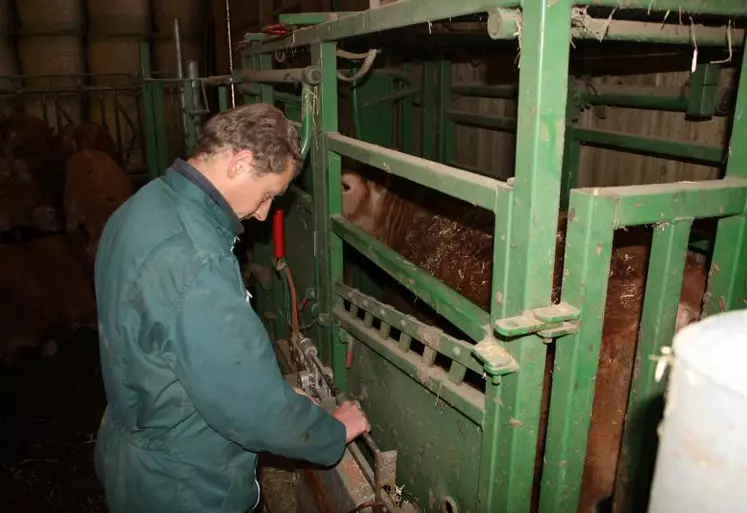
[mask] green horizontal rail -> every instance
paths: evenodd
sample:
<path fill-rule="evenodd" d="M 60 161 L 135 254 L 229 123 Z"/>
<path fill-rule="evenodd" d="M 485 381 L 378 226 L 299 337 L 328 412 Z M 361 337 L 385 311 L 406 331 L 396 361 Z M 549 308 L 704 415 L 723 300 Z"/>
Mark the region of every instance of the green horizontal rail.
<path fill-rule="evenodd" d="M 475 341 L 484 340 L 489 322 L 489 314 L 448 286 L 361 229 L 339 216 L 332 216 L 333 229 L 341 238 L 394 278 L 437 312 Z"/>
<path fill-rule="evenodd" d="M 478 176 L 462 170 L 386 148 L 335 133 L 329 133 L 327 137 L 329 150 L 376 168 L 446 194 L 492 211 L 495 204 L 498 189 L 511 189 L 506 183 L 488 177 Z"/>
<path fill-rule="evenodd" d="M 462 0 L 458 2 L 433 2 L 429 0 L 400 0 L 399 2 L 378 8 L 363 11 L 343 17 L 338 20 L 330 21 L 296 31 L 291 35 L 267 41 L 245 51 L 249 56 L 279 51 L 327 41 L 334 41 L 356 36 L 382 32 L 393 29 L 483 12 L 500 7 L 508 8 L 520 6 L 520 0 Z"/>
<path fill-rule="evenodd" d="M 469 369 L 479 374 L 483 373 L 483 366 L 474 356 L 472 352 L 474 345 L 455 338 L 438 329 L 400 312 L 394 308 L 336 280 L 333 285 L 336 294 L 343 299 L 349 301 L 360 309 L 370 313 L 375 317 L 439 353 Z"/>
<path fill-rule="evenodd" d="M 450 119 L 457 124 L 479 128 L 483 128 L 506 132 L 516 132 L 517 126 L 517 120 L 513 118 L 492 116 L 485 116 L 457 110 L 449 109 L 447 113 Z"/>
<path fill-rule="evenodd" d="M 286 25 L 316 25 L 341 18 L 345 16 L 358 13 L 355 11 L 339 11 L 337 12 L 300 13 L 280 14 L 278 17 L 278 23 Z"/>
<path fill-rule="evenodd" d="M 708 218 L 744 214 L 747 210 L 747 179 L 727 177 L 721 180 L 613 187 L 574 189 L 570 196 L 591 194 L 609 199 L 614 202 L 616 210 L 614 219 L 616 227 L 632 226 L 664 222 L 684 218 Z"/>
<path fill-rule="evenodd" d="M 593 105 L 604 105 L 614 107 L 636 108 L 647 110 L 655 110 L 681 112 L 686 112 L 688 105 L 688 99 L 683 96 L 666 96 L 660 95 L 607 92 L 580 92 L 579 97 L 582 103 Z M 507 85 L 491 86 L 468 84 L 454 85 L 452 89 L 453 94 L 466 97 L 471 97 L 505 99 L 516 99 L 517 86 L 512 84 Z"/>
<path fill-rule="evenodd" d="M 740 46 L 745 34 L 743 29 L 730 29 L 726 26 L 712 26 L 669 23 L 664 24 L 660 15 L 650 21 L 615 20 L 614 15 L 595 18 L 588 15 L 584 12 L 574 12 L 573 19 L 574 24 L 571 30 L 571 37 L 578 40 L 591 39 L 602 41 L 618 41 L 643 43 L 692 44 L 694 38 L 698 47 L 717 46 L 729 46 L 729 31 L 731 30 L 731 47 Z M 521 11 L 517 9 L 497 9 L 491 13 L 487 23 L 488 32 L 491 38 L 504 40 L 515 39 L 517 34 L 521 33 L 522 25 Z M 649 1 L 652 5 L 657 2 Z"/>
<path fill-rule="evenodd" d="M 569 134 L 577 141 L 585 145 L 593 146 L 639 154 L 658 156 L 675 160 L 683 160 L 701 163 L 718 167 L 724 163 L 726 158 L 726 153 L 724 149 L 712 146 L 694 144 L 687 142 L 653 138 L 617 132 L 579 128 L 574 128 Z M 458 124 L 468 126 L 512 133 L 516 131 L 516 119 L 496 116 L 487 116 L 449 109 L 448 113 L 451 120 Z"/>
<path fill-rule="evenodd" d="M 582 144 L 651 155 L 697 162 L 717 166 L 725 163 L 726 151 L 722 148 L 695 144 L 682 141 L 667 140 L 642 136 L 636 136 L 619 132 L 574 128 L 572 132 L 574 139 Z"/>
<path fill-rule="evenodd" d="M 274 94 L 276 101 L 286 104 L 301 104 L 301 96 L 288 93 L 280 92 L 276 91 Z"/>
<path fill-rule="evenodd" d="M 358 319 L 352 317 L 349 312 L 338 306 L 332 309 L 332 314 L 344 330 L 398 368 L 447 403 L 462 413 L 478 425 L 482 427 L 484 419 L 484 395 L 465 384 L 455 384 L 448 379 L 448 374 L 443 370 L 434 366 L 424 370 L 421 356 L 411 351 L 406 352 L 399 349 L 396 342 L 392 340 L 385 340 L 376 329 L 364 326 Z"/>
<path fill-rule="evenodd" d="M 577 5 L 588 5 L 598 7 L 608 7 L 628 10 L 633 9 L 644 10 L 651 13 L 663 13 L 667 11 L 689 13 L 731 16 L 747 16 L 747 2 L 743 0 L 623 0 L 579 0 L 573 3 Z"/>
<path fill-rule="evenodd" d="M 512 99 L 516 97 L 518 89 L 518 85 L 514 84 L 487 86 L 489 85 L 469 84 L 452 85 L 452 93 L 459 96 L 474 97 L 496 98 L 505 99 Z"/>
<path fill-rule="evenodd" d="M 614 93 L 581 93 L 580 98 L 583 103 L 593 105 L 602 105 L 614 107 L 618 107 L 635 108 L 647 110 L 656 110 L 680 112 L 686 112 L 688 105 L 688 100 L 686 97 L 662 96 L 657 96 L 638 94 Z"/>

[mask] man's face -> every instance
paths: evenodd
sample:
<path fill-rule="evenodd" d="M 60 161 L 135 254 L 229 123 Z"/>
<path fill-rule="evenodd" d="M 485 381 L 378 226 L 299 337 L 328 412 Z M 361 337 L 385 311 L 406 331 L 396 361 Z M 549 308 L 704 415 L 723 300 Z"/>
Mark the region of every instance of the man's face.
<path fill-rule="evenodd" d="M 267 219 L 272 202 L 276 196 L 280 196 L 284 194 L 295 176 L 295 171 L 292 160 L 288 159 L 285 171 L 281 173 L 263 172 L 254 168 L 250 154 L 243 159 L 239 158 L 234 165 L 236 166 L 236 172 L 228 174 L 233 175 L 231 180 L 234 184 L 232 197 L 228 199 L 240 219 L 255 218 L 262 222 Z"/>

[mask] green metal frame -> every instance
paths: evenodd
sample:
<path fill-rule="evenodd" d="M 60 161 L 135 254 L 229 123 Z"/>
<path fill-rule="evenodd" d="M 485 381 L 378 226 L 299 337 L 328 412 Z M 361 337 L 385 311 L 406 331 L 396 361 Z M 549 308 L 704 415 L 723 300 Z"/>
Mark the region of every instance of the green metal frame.
<path fill-rule="evenodd" d="M 446 496 L 457 502 L 460 511 L 521 512 L 530 510 L 546 353 L 545 337 L 556 338 L 556 355 L 539 512 L 577 511 L 599 349 L 613 234 L 620 227 L 656 223 L 645 301 L 636 373 L 631 393 L 618 481 L 632 496 L 626 511 L 645 510 L 647 474 L 628 464 L 653 456 L 643 443 L 655 440 L 656 419 L 640 412 L 664 386 L 653 380 L 653 365 L 646 357 L 671 341 L 684 263 L 671 255 L 683 255 L 694 219 L 720 218 L 705 314 L 744 306 L 747 275 L 747 147 L 715 148 L 580 129 L 572 125 L 574 88 L 568 85 L 570 37 L 589 37 L 571 27 L 578 15 L 576 8 L 587 4 L 646 12 L 657 25 L 667 10 L 728 16 L 747 16 L 747 2 L 731 0 L 626 0 L 552 1 L 467 0 L 463 1 L 401 0 L 396 4 L 357 13 L 317 13 L 285 18 L 287 24 L 310 25 L 287 37 L 247 36 L 257 43 L 243 51 L 243 69 L 270 70 L 273 52 L 308 46 L 312 64 L 322 69 L 323 79 L 305 105 L 313 111 L 309 160 L 289 198 L 295 203 L 288 220 L 290 266 L 300 273 L 298 288 L 314 298 L 312 335 L 340 390 L 357 395 L 373 422 L 373 435 L 381 447 L 399 449 L 400 480 L 425 511 L 436 511 Z M 404 124 L 400 140 L 387 147 L 379 129 L 374 135 L 350 137 L 338 133 L 337 43 L 344 38 L 487 11 L 491 18 L 521 15 L 520 87 L 451 87 L 451 70 L 448 61 L 425 62 L 420 91 L 405 83 L 380 101 L 397 102 L 408 120 L 416 101 L 421 105 L 423 134 L 420 156 L 415 156 L 411 125 Z M 341 217 L 341 158 L 351 158 L 493 211 L 495 217 L 492 295 L 487 313 Z M 578 153 L 582 143 L 717 165 L 728 158 L 725 179 L 697 183 L 586 189 L 576 189 Z M 405 287 L 463 331 L 469 341 L 457 340 L 412 319 L 369 295 L 343 284 L 343 252 L 354 250 Z M 511 183 L 472 173 L 453 164 L 454 124 L 488 127 L 517 133 L 516 174 Z M 582 95 L 584 103 L 659 108 L 713 116 L 712 73 L 704 69 L 696 103 L 673 97 L 655 100 L 629 95 Z M 518 119 L 490 118 L 456 111 L 449 106 L 452 94 L 510 97 L 518 92 Z M 554 306 L 551 301 L 558 210 L 567 206 L 573 213 L 567 235 L 562 301 Z M 271 272 L 258 297 L 259 308 L 275 339 L 288 335 L 276 322 L 284 316 L 282 287 Z M 301 118 L 301 99 L 262 84 L 246 92 L 245 101 L 284 102 L 289 117 Z M 640 32 L 642 26 L 620 24 L 611 38 L 671 43 L 682 37 L 672 30 Z M 732 138 L 745 139 L 747 98 L 747 59 L 743 59 Z M 255 261 L 269 268 L 273 264 L 267 236 L 255 246 Z M 708 33 L 705 44 L 724 44 L 718 28 Z M 467 384 L 469 374 L 484 378 L 484 391 Z M 344 366 L 347 352 L 354 353 L 353 367 Z M 221 109 L 228 107 L 222 91 Z M 494 30 L 491 37 L 508 37 Z"/>

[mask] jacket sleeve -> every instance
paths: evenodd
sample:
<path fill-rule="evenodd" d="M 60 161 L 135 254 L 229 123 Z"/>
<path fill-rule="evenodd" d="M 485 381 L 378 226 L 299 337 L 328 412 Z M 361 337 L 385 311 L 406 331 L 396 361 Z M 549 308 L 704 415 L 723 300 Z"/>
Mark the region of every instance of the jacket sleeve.
<path fill-rule="evenodd" d="M 183 301 L 171 338 L 174 371 L 198 412 L 210 426 L 226 438 L 254 452 L 265 451 L 293 459 L 301 459 L 320 465 L 332 465 L 339 461 L 345 448 L 345 429 L 343 424 L 306 397 L 297 394 L 283 378 L 267 332 L 247 300 L 236 263 L 227 258 L 210 261 L 198 272 Z"/>

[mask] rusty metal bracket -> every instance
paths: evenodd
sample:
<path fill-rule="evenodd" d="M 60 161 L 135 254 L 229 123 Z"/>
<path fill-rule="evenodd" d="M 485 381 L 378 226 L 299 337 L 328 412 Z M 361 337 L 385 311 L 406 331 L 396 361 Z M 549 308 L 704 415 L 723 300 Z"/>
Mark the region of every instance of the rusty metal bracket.
<path fill-rule="evenodd" d="M 557 304 L 525 311 L 518 316 L 497 320 L 494 327 L 498 333 L 506 337 L 515 337 L 535 333 L 544 338 L 555 338 L 575 332 L 578 328 L 578 320 L 580 316 L 580 310 L 570 304 L 562 302 Z"/>

